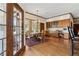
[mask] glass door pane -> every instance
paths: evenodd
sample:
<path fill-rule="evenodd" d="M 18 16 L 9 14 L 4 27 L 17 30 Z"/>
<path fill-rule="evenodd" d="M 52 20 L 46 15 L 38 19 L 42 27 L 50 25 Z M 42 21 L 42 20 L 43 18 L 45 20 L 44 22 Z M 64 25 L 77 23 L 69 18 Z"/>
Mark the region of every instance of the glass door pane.
<path fill-rule="evenodd" d="M 5 49 L 6 51 L 6 3 L 0 3 L 0 54 L 2 55 L 4 55 L 4 50 L 6 53 Z M 1 54 L 1 53 L 2 53 L 3 54 Z"/>
<path fill-rule="evenodd" d="M 0 25 L 0 39 L 5 38 L 6 38 L 6 26 L 4 26 Z"/>
<path fill-rule="evenodd" d="M 2 40 L 0 38 L 0 54 L 2 51 Z"/>
<path fill-rule="evenodd" d="M 32 21 L 32 32 L 37 32 L 38 28 L 37 30 L 37 21 Z"/>
<path fill-rule="evenodd" d="M 1 11 L 0 12 L 0 24 L 6 24 L 6 13 Z"/>
<path fill-rule="evenodd" d="M 3 39 L 3 50 L 6 51 L 6 39 Z"/>
<path fill-rule="evenodd" d="M 14 49 L 13 53 L 14 55 L 17 51 L 18 53 L 18 50 L 20 50 L 22 43 L 21 45 L 20 40 L 22 40 L 22 38 L 20 36 L 22 32 L 21 33 L 22 29 L 22 23 L 21 25 L 22 21 L 21 12 L 15 8 L 14 7 L 14 11 L 13 24 L 13 30 L 14 40 L 13 38 L 14 41 L 13 46 L 14 44 L 13 49 Z"/>
<path fill-rule="evenodd" d="M 6 12 L 6 3 L 0 3 L 0 9 Z"/>

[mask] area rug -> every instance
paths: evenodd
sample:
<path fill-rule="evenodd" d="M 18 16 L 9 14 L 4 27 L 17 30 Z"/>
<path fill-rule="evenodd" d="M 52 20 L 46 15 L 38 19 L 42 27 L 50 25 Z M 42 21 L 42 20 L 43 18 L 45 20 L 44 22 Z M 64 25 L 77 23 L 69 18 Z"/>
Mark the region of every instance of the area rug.
<path fill-rule="evenodd" d="M 30 47 L 36 45 L 40 43 L 40 40 L 32 38 L 30 38 L 29 40 L 28 38 L 26 45 L 28 45 Z"/>

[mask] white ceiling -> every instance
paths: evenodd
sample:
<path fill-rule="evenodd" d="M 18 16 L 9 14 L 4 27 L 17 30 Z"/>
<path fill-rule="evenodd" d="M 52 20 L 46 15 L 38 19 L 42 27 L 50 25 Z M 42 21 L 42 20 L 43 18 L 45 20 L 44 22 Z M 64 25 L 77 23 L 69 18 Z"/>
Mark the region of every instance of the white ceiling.
<path fill-rule="evenodd" d="M 42 16 L 46 18 L 47 18 L 59 15 L 66 13 L 72 13 L 74 17 L 79 17 L 79 3 L 20 3 L 19 5 L 23 8 L 26 13 L 26 11 L 34 14 L 37 14 L 36 10 L 38 9 L 39 11 L 38 15 Z"/>

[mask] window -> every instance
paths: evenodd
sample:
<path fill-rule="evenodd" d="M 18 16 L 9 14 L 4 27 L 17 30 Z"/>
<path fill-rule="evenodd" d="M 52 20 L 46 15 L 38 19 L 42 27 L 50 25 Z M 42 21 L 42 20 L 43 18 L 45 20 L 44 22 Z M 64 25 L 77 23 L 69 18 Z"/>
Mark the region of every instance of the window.
<path fill-rule="evenodd" d="M 38 21 L 34 20 L 32 22 L 32 32 L 37 32 L 38 31 L 37 26 L 37 22 Z"/>
<path fill-rule="evenodd" d="M 30 20 L 29 19 L 25 19 L 24 24 L 25 33 L 29 32 Z"/>
<path fill-rule="evenodd" d="M 39 32 L 40 30 L 40 26 L 39 21 L 37 24 L 37 20 L 29 19 L 27 19 L 24 21 L 25 23 L 24 22 L 25 26 L 24 24 L 25 34 L 27 33 L 28 35 L 29 30 L 33 30 L 31 31 L 34 32 Z M 32 28 L 30 29 L 30 25 Z"/>
<path fill-rule="evenodd" d="M 26 18 L 25 17 L 24 24 L 24 35 L 25 33 L 24 38 L 24 45 L 26 45 L 26 39 L 25 41 L 26 36 L 30 35 L 29 34 L 29 32 L 30 20 Z"/>
<path fill-rule="evenodd" d="M 0 2 L 0 55 L 3 55 L 1 56 L 6 55 L 6 4 L 1 3 L 3 4 L 1 4 Z"/>
<path fill-rule="evenodd" d="M 33 20 L 32 23 L 32 32 L 39 32 L 40 30 L 40 25 L 38 21 L 37 20 Z"/>

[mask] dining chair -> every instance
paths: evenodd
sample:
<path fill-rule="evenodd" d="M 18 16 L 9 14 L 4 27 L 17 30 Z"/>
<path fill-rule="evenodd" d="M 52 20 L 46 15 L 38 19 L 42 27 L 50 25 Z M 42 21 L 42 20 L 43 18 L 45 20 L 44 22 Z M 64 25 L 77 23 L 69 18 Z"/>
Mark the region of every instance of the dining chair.
<path fill-rule="evenodd" d="M 68 27 L 69 36 L 70 40 L 70 53 L 72 57 L 75 53 L 75 51 L 79 49 L 77 46 L 78 44 L 79 46 L 79 37 L 76 37 L 74 34 L 73 28 L 72 27 Z"/>

